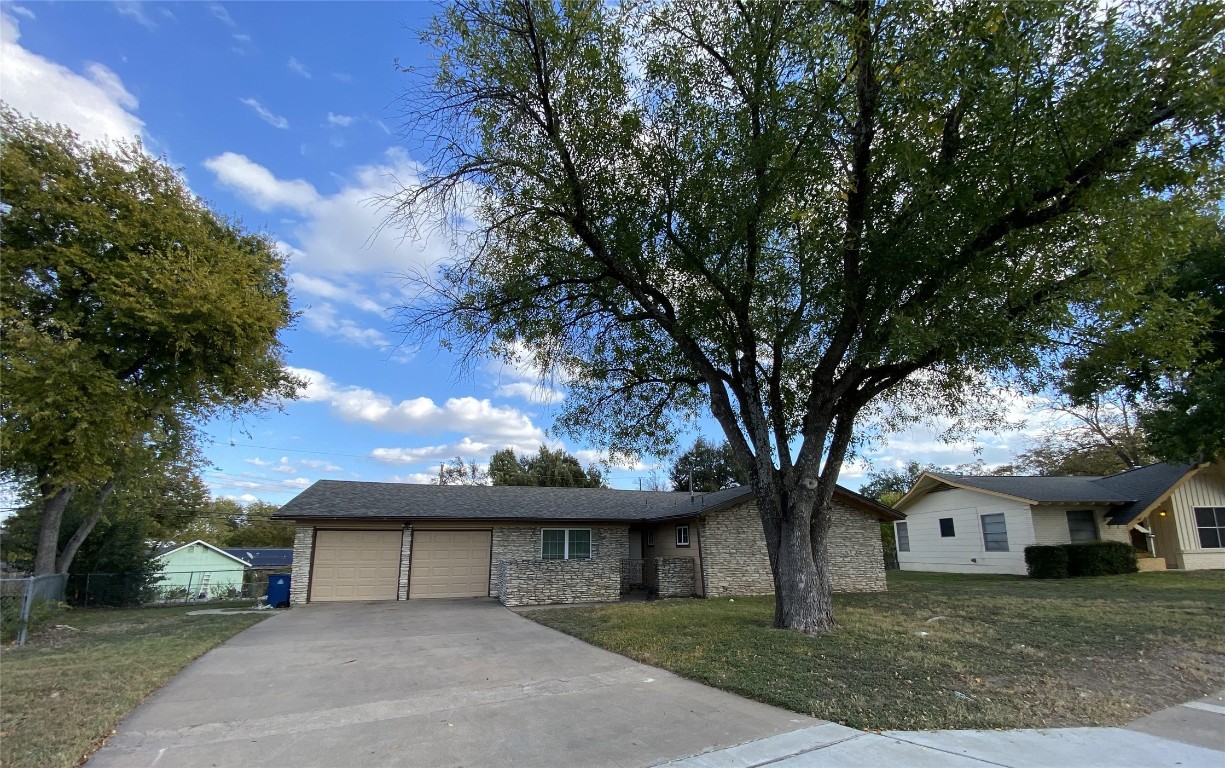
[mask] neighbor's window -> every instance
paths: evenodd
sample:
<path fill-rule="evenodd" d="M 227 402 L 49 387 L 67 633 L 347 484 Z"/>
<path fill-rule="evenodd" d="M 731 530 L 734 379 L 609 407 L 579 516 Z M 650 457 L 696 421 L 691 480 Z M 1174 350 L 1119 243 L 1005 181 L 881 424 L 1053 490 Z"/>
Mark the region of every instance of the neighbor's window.
<path fill-rule="evenodd" d="M 980 515 L 983 533 L 985 551 L 994 551 L 1005 552 L 1009 551 L 1005 515 L 1001 513 L 999 514 Z"/>
<path fill-rule="evenodd" d="M 895 522 L 895 528 L 896 540 L 898 551 L 906 552 L 910 552 L 910 546 L 908 534 L 908 526 L 906 522 Z"/>
<path fill-rule="evenodd" d="M 647 529 L 645 536 L 645 545 L 649 547 L 655 547 L 655 533 L 654 529 Z"/>
<path fill-rule="evenodd" d="M 676 528 L 676 546 L 681 547 L 689 547 L 689 525 L 678 525 Z"/>
<path fill-rule="evenodd" d="M 1225 507 L 1194 508 L 1201 548 L 1225 548 Z"/>
<path fill-rule="evenodd" d="M 547 560 L 578 559 L 591 559 L 591 529 L 542 529 L 542 535 L 541 558 Z"/>
<path fill-rule="evenodd" d="M 939 524 L 941 537 L 955 537 L 955 530 L 953 518 L 943 518 L 939 520 Z"/>
<path fill-rule="evenodd" d="M 1099 540 L 1099 535 L 1094 512 L 1090 510 L 1070 510 L 1066 513 L 1071 543 L 1093 542 Z"/>

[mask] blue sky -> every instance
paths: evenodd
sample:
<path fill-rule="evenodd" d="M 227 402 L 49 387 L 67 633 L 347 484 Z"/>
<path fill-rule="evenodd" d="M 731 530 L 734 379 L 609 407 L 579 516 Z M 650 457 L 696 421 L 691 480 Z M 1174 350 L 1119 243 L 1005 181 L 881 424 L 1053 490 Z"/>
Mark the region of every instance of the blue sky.
<path fill-rule="evenodd" d="M 427 482 L 441 461 L 457 455 L 483 462 L 502 446 L 530 452 L 542 442 L 574 452 L 585 463 L 601 458 L 595 446 L 562 441 L 548 432 L 562 392 L 540 386 L 529 372 L 491 363 L 458 377 L 451 358 L 439 350 L 403 347 L 388 310 L 403 298 L 400 274 L 446 257 L 453 245 L 444 234 L 408 240 L 395 231 L 376 232 L 385 215 L 372 200 L 416 179 L 423 148 L 403 131 L 401 97 L 422 80 L 403 73 L 394 64 L 428 70 L 431 55 L 417 37 L 436 9 L 429 3 L 132 3 L 0 3 L 0 97 L 24 113 L 68 125 L 86 138 L 140 137 L 148 149 L 181 168 L 192 190 L 219 211 L 274 236 L 287 254 L 295 306 L 302 314 L 296 326 L 284 334 L 289 366 L 310 382 L 302 398 L 262 417 L 210 425 L 206 478 L 215 495 L 281 503 L 321 478 Z M 974 459 L 976 449 L 987 463 L 1001 463 L 1020 447 L 1026 431 L 978 435 L 951 444 L 937 440 L 935 427 L 918 427 L 874 446 L 864 456 L 876 466 L 893 466 L 910 459 L 953 465 Z M 614 487 L 634 488 L 661 462 L 648 457 L 634 465 L 608 468 Z M 845 467 L 843 483 L 857 488 L 867 467 L 863 458 Z M 1027 401 L 1019 397 L 1008 407 L 1013 423 L 1025 416 Z M 697 426 L 708 436 L 721 437 L 710 424 Z"/>

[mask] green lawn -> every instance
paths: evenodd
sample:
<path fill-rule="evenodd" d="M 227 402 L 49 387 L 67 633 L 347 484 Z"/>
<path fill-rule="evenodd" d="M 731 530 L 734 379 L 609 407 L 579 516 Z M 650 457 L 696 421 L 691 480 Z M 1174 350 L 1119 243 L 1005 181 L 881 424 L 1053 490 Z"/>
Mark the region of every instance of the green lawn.
<path fill-rule="evenodd" d="M 117 723 L 139 703 L 192 660 L 246 628 L 266 618 L 267 614 L 214 615 L 189 617 L 185 613 L 203 606 L 181 606 L 166 608 L 112 609 L 78 609 L 60 613 L 53 621 L 57 624 L 32 637 L 24 648 L 8 647 L 0 651 L 0 763 L 8 768 L 78 765 L 101 744 Z"/>
<path fill-rule="evenodd" d="M 819 718 L 867 729 L 1010 728 L 1119 724 L 1153 711 L 1225 687 L 1225 572 L 1158 573 L 1040 582 L 1022 577 L 904 573 L 890 572 L 888 593 L 836 596 L 837 631 L 817 638 L 771 628 L 773 598 L 674 600 L 528 612 L 530 618 L 596 645 L 710 685 Z"/>

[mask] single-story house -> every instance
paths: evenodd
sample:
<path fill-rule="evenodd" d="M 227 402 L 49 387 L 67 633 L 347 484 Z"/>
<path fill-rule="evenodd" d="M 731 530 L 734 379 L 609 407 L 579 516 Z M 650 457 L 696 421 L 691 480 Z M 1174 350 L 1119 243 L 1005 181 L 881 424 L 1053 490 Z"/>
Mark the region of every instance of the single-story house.
<path fill-rule="evenodd" d="M 296 523 L 290 603 L 353 600 L 391 600 L 493 596 L 506 605 L 520 605 L 614 600 L 630 589 L 641 585 L 663 596 L 772 594 L 774 590 L 764 536 L 751 489 L 742 487 L 701 494 L 567 488 L 423 485 L 322 480 L 307 488 L 273 515 Z M 877 591 L 885 588 L 879 521 L 899 518 L 891 509 L 841 487 L 834 495 L 835 517 L 830 533 L 831 586 L 838 591 Z"/>
<path fill-rule="evenodd" d="M 162 548 L 154 558 L 162 567 L 160 580 L 154 586 L 162 595 L 169 598 L 177 597 L 210 598 L 241 592 L 246 569 L 250 567 L 249 562 L 201 540 L 196 540 L 186 544 Z"/>
<path fill-rule="evenodd" d="M 1199 464 L 1158 463 L 1104 477 L 970 476 L 926 472 L 894 506 L 906 519 L 894 522 L 900 568 L 904 570 L 979 573 L 1025 574 L 1024 549 L 1028 546 L 1108 540 L 1133 543 L 1141 556 L 1138 562 L 1144 570 L 1225 568 L 1225 467 L 1219 462 Z"/>
<path fill-rule="evenodd" d="M 289 547 L 257 548 L 228 547 L 223 549 L 224 552 L 249 563 L 251 570 L 278 573 L 289 573 L 292 563 L 293 549 Z"/>

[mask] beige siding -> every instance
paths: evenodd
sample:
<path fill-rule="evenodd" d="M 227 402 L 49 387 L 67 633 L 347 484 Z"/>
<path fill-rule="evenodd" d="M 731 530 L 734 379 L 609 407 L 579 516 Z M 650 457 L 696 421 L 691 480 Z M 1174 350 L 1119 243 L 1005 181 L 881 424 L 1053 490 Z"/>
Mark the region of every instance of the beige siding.
<path fill-rule="evenodd" d="M 1222 476 L 1222 467 L 1218 466 L 1205 468 L 1176 489 L 1170 498 L 1170 506 L 1174 512 L 1179 532 L 1179 546 L 1184 552 L 1214 554 L 1214 550 L 1201 548 L 1194 513 L 1194 507 L 1225 507 L 1225 480 Z"/>
<path fill-rule="evenodd" d="M 974 573 L 1026 574 L 1023 549 L 1035 543 L 1035 532 L 1029 506 L 1022 502 L 990 494 L 963 489 L 930 492 L 905 509 L 910 551 L 898 553 L 900 568 L 904 570 Z M 989 552 L 985 551 L 980 518 L 983 514 L 1005 514 L 1009 548 L 1008 552 Z M 952 517 L 954 521 L 955 537 L 940 536 L 939 519 Z M 1067 536 L 1065 519 L 1063 536 Z"/>
<path fill-rule="evenodd" d="M 1099 540 L 1131 543 L 1127 526 L 1108 525 L 1107 518 L 1110 510 L 1106 507 L 1087 507 L 1083 505 L 1073 505 L 1065 507 L 1036 506 L 1032 508 L 1032 518 L 1034 533 L 1034 544 L 1045 545 L 1056 545 L 1070 543 L 1070 532 L 1067 521 L 1067 511 L 1078 510 L 1090 509 L 1094 512 Z"/>
<path fill-rule="evenodd" d="M 655 547 L 644 548 L 647 557 L 652 559 L 651 568 L 654 568 L 654 558 L 687 558 L 695 560 L 694 567 L 694 574 L 701 574 L 701 537 L 698 519 L 695 517 L 657 523 L 655 527 Z M 686 547 L 677 547 L 676 542 L 676 527 L 688 525 L 690 546 Z M 704 593 L 700 578 L 695 577 L 695 592 L 701 597 Z"/>

